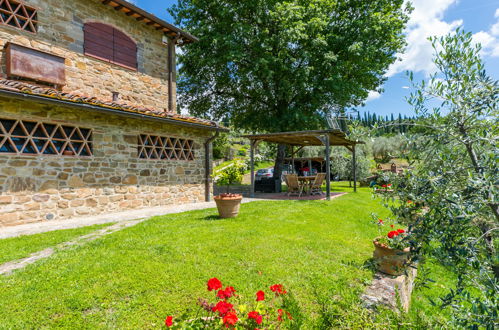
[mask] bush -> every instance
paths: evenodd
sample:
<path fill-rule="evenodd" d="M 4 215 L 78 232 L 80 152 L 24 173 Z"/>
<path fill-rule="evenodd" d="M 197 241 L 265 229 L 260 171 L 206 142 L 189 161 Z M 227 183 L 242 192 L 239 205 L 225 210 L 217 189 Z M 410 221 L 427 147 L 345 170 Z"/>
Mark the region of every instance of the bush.
<path fill-rule="evenodd" d="M 228 159 L 230 155 L 230 144 L 229 139 L 227 134 L 221 134 L 213 143 L 213 155 L 214 159 Z"/>
<path fill-rule="evenodd" d="M 236 161 L 221 169 L 214 174 L 214 182 L 218 185 L 227 186 L 227 192 L 229 194 L 230 186 L 234 184 L 240 184 L 242 180 L 243 175 L 246 169 L 246 165 L 241 161 Z"/>

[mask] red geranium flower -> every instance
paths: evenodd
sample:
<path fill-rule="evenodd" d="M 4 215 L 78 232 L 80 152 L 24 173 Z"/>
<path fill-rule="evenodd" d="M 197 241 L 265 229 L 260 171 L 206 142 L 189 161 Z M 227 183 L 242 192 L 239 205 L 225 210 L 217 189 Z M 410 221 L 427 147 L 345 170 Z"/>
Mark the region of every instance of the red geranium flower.
<path fill-rule="evenodd" d="M 271 286 L 270 285 L 270 290 L 274 292 L 275 292 L 276 295 L 280 295 L 285 294 L 287 293 L 286 289 L 285 291 L 282 284 L 276 284 Z"/>
<path fill-rule="evenodd" d="M 257 296 L 256 301 L 263 301 L 265 299 L 265 295 L 264 291 L 261 291 L 261 290 L 257 292 L 256 295 Z"/>
<path fill-rule="evenodd" d="M 237 316 L 234 312 L 230 312 L 232 313 L 229 313 L 223 317 L 223 322 L 225 326 L 225 327 L 229 328 L 230 326 L 234 326 L 237 322 L 239 320 Z"/>
<path fill-rule="evenodd" d="M 278 319 L 277 317 L 278 321 L 282 321 L 283 310 L 282 309 L 278 309 Z"/>
<path fill-rule="evenodd" d="M 398 229 L 397 231 L 400 235 L 401 234 L 406 232 L 402 229 Z"/>
<path fill-rule="evenodd" d="M 388 185 L 384 184 L 383 183 L 382 188 L 386 188 L 387 186 Z"/>
<path fill-rule="evenodd" d="M 217 290 L 222 288 L 222 285 L 221 281 L 216 278 L 211 278 L 207 283 L 208 291 L 210 291 Z"/>
<path fill-rule="evenodd" d="M 378 223 L 381 224 L 385 223 L 384 222 L 382 219 L 378 219 Z"/>
<path fill-rule="evenodd" d="M 395 228 L 394 227 L 393 223 L 392 225 L 390 225 L 391 228 Z"/>
<path fill-rule="evenodd" d="M 217 296 L 221 299 L 227 299 L 233 296 L 234 292 L 235 294 L 235 289 L 232 287 L 226 287 L 226 289 L 224 290 L 219 290 L 217 294 Z"/>
<path fill-rule="evenodd" d="M 233 310 L 233 305 L 225 301 L 219 301 L 212 309 L 213 312 L 219 312 L 220 316 L 223 316 Z"/>
<path fill-rule="evenodd" d="M 253 311 L 249 313 L 248 314 L 248 318 L 251 319 L 255 320 L 258 326 L 259 325 L 262 323 L 263 319 L 262 315 L 260 315 L 257 311 Z"/>
<path fill-rule="evenodd" d="M 395 231 L 390 231 L 392 232 L 389 232 L 387 236 L 391 239 L 399 235 L 399 232 Z"/>
<path fill-rule="evenodd" d="M 165 324 L 167 327 L 171 327 L 173 323 L 173 318 L 172 316 L 168 316 L 165 320 Z"/>
<path fill-rule="evenodd" d="M 278 316 L 277 320 L 282 322 L 283 321 L 282 317 L 284 313 L 285 312 L 289 320 L 292 320 L 292 317 L 290 313 L 281 309 L 278 309 Z"/>

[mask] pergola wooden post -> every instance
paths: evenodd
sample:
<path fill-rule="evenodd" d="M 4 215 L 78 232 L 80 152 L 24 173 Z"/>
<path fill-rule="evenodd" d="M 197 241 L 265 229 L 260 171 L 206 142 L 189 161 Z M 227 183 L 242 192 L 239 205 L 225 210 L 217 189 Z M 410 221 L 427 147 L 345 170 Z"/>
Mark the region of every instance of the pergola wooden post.
<path fill-rule="evenodd" d="M 347 148 L 353 153 L 352 166 L 354 185 L 354 190 L 356 193 L 356 164 L 355 145 L 365 143 L 360 141 L 353 141 L 346 138 L 346 134 L 340 130 L 334 129 L 327 130 L 305 131 L 275 133 L 251 135 L 244 135 L 243 137 L 250 139 L 251 143 L 250 157 L 251 159 L 251 189 L 250 196 L 255 197 L 254 156 L 256 145 L 261 141 L 288 145 L 292 147 L 292 162 L 294 165 L 294 156 L 298 151 L 307 146 L 325 146 L 326 178 L 326 196 L 329 201 L 331 198 L 331 191 L 330 180 L 331 182 L 330 156 L 331 146 L 342 146 Z M 297 150 L 294 149 L 295 145 L 299 147 Z"/>
<path fill-rule="evenodd" d="M 328 135 L 325 135 L 324 141 L 325 143 L 325 150 L 326 170 L 326 198 L 328 201 L 331 200 L 331 190 L 330 185 L 331 181 L 331 177 L 330 158 L 330 139 Z"/>
<path fill-rule="evenodd" d="M 352 163 L 353 174 L 354 188 L 354 192 L 357 192 L 357 188 L 356 184 L 357 180 L 356 161 L 356 149 L 354 144 L 352 147 Z"/>

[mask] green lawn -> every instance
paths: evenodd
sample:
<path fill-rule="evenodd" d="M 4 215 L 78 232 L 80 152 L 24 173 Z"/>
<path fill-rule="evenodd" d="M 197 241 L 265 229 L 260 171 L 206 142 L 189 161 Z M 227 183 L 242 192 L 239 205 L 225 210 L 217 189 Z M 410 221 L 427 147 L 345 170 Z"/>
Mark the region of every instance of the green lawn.
<path fill-rule="evenodd" d="M 26 257 L 33 253 L 58 244 L 92 232 L 110 225 L 112 224 L 108 224 L 82 227 L 84 228 L 70 229 L 25 236 L 14 238 L 0 239 L 0 264 L 10 261 Z"/>
<path fill-rule="evenodd" d="M 437 285 L 415 293 L 415 310 L 408 315 L 400 317 L 388 312 L 373 315 L 362 308 L 358 297 L 373 276 L 373 271 L 366 266 L 372 254 L 372 239 L 379 233 L 371 221 L 371 211 L 385 217 L 390 213 L 371 197 L 369 190 L 362 188 L 359 193 L 345 195 L 332 201 L 280 201 L 256 202 L 242 205 L 240 215 L 237 219 L 218 220 L 214 209 L 158 217 L 84 245 L 60 252 L 48 259 L 30 266 L 8 277 L 0 277 L 0 328 L 131 328 L 160 328 L 166 315 L 178 315 L 190 308 L 195 314 L 197 297 L 207 297 L 206 279 L 216 276 L 226 284 L 234 286 L 240 295 L 252 300 L 257 289 L 268 289 L 270 284 L 281 283 L 295 295 L 306 318 L 306 328 L 370 328 L 425 327 L 446 317 L 430 305 L 425 296 L 435 296 L 443 292 L 449 275 L 439 267 L 430 266 L 440 276 Z M 347 189 L 340 184 L 335 184 L 335 190 Z"/>

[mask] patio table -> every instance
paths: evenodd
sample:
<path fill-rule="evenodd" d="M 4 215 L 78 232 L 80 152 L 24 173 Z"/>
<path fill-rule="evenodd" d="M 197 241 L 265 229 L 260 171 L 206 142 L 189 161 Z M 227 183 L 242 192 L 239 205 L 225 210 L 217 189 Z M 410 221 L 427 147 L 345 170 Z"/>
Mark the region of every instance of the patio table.
<path fill-rule="evenodd" d="M 316 176 L 298 176 L 298 181 L 299 181 L 301 185 L 303 185 L 305 191 L 308 187 L 308 191 L 310 191 L 310 187 L 313 183 L 316 178 Z"/>

